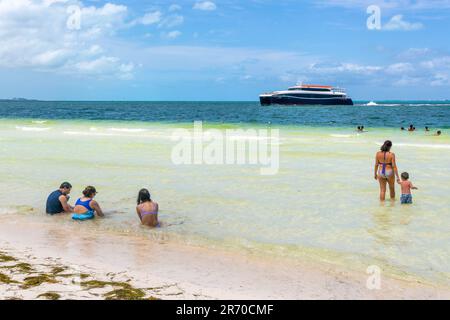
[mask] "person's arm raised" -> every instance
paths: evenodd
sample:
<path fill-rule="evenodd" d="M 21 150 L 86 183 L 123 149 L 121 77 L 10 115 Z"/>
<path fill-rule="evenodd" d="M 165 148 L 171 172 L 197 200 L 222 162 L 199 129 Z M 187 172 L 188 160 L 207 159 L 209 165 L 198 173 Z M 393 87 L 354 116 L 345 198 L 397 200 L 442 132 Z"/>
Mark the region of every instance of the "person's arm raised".
<path fill-rule="evenodd" d="M 94 200 L 92 200 L 90 204 L 90 205 L 94 210 L 99 217 L 104 217 L 104 214 L 99 204 Z"/>
<path fill-rule="evenodd" d="M 72 213 L 73 212 L 73 208 L 68 204 L 67 196 L 63 195 L 62 194 L 59 198 L 59 200 L 64 210 L 64 212 L 68 213 Z"/>

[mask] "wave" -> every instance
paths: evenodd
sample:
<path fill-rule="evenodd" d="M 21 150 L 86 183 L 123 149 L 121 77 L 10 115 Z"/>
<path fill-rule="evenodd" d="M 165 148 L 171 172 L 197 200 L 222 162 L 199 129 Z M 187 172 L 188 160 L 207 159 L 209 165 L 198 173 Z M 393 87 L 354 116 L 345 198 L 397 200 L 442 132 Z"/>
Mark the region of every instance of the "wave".
<path fill-rule="evenodd" d="M 372 101 L 366 104 L 355 104 L 355 106 L 370 106 L 389 107 L 426 107 L 430 106 L 441 107 L 450 107 L 450 103 L 377 103 Z"/>
<path fill-rule="evenodd" d="M 135 128 L 109 128 L 107 129 L 108 131 L 119 132 L 135 133 L 146 132 L 147 130 L 148 129 Z"/>
<path fill-rule="evenodd" d="M 16 126 L 17 131 L 18 130 L 27 131 L 34 131 L 38 132 L 47 131 L 51 129 L 52 128 L 44 127 L 30 127 Z"/>
<path fill-rule="evenodd" d="M 45 120 L 35 120 L 33 121 L 32 122 L 32 123 L 37 124 L 43 124 L 49 121 Z"/>
<path fill-rule="evenodd" d="M 65 131 L 62 133 L 66 135 L 83 136 L 121 136 L 113 133 L 107 133 L 88 131 Z"/>
<path fill-rule="evenodd" d="M 347 138 L 354 137 L 354 135 L 348 134 L 330 134 L 331 137 L 340 138 Z"/>
<path fill-rule="evenodd" d="M 411 147 L 418 148 L 437 149 L 450 149 L 450 144 L 428 144 L 408 143 L 397 143 L 396 142 L 395 147 Z M 378 142 L 374 144 L 381 146 L 384 143 L 378 143 Z"/>

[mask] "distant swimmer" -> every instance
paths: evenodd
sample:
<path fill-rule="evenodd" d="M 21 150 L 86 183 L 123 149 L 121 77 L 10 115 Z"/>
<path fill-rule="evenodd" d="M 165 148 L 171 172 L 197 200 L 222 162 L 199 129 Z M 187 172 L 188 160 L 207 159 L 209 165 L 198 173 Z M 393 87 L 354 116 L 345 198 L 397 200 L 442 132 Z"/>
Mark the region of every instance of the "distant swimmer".
<path fill-rule="evenodd" d="M 401 127 L 401 131 L 404 131 L 407 130 L 403 127 Z"/>
<path fill-rule="evenodd" d="M 430 132 L 430 130 L 428 126 L 425 127 L 425 132 Z"/>
<path fill-rule="evenodd" d="M 73 208 L 68 204 L 69 199 L 70 199 L 69 195 L 73 186 L 69 182 L 65 182 L 61 184 L 59 189 L 53 192 L 48 196 L 46 204 L 46 213 L 52 215 L 63 213 L 69 213 L 73 212 Z"/>
<path fill-rule="evenodd" d="M 374 174 L 375 180 L 378 180 L 380 185 L 380 200 L 384 202 L 385 198 L 387 189 L 387 184 L 389 185 L 390 193 L 391 200 L 394 200 L 396 195 L 395 192 L 395 176 L 398 183 L 400 180 L 396 163 L 396 158 L 395 154 L 390 151 L 392 147 L 392 142 L 388 140 L 383 145 L 381 148 L 381 151 L 377 152 L 376 156 Z"/>
<path fill-rule="evenodd" d="M 365 127 L 363 126 L 358 126 L 357 129 L 358 132 L 366 132 L 368 131 L 365 131 Z"/>
<path fill-rule="evenodd" d="M 83 192 L 83 197 L 79 198 L 76 203 L 74 209 L 74 213 L 71 219 L 78 220 L 89 220 L 95 218 L 95 214 L 100 217 L 104 217 L 104 214 L 97 201 L 94 199 L 97 194 L 96 188 L 92 186 L 87 186 Z"/>
<path fill-rule="evenodd" d="M 433 136 L 441 136 L 442 132 L 441 131 L 437 131 L 437 133 Z"/>
<path fill-rule="evenodd" d="M 413 132 L 417 129 L 411 124 L 408 130 L 409 132 Z"/>
<path fill-rule="evenodd" d="M 401 203 L 404 204 L 412 204 L 412 194 L 411 190 L 418 190 L 418 188 L 413 185 L 411 181 L 409 181 L 409 173 L 405 172 L 401 174 L 401 181 L 397 182 L 401 185 L 402 196 L 401 194 Z"/>
<path fill-rule="evenodd" d="M 151 227 L 157 227 L 160 225 L 158 220 L 159 206 L 157 202 L 152 201 L 150 193 L 147 189 L 141 189 L 138 194 L 136 211 L 140 220 L 143 225 Z"/>

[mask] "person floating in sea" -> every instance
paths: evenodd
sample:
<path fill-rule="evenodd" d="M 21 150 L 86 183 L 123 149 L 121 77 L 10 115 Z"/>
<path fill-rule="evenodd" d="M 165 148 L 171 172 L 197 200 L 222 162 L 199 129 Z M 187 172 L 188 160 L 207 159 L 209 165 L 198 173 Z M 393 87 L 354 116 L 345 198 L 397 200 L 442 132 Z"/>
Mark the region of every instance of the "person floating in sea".
<path fill-rule="evenodd" d="M 365 127 L 363 126 L 358 126 L 357 129 L 358 132 L 366 132 L 368 131 L 365 131 Z"/>
<path fill-rule="evenodd" d="M 401 174 L 401 181 L 397 182 L 401 185 L 402 196 L 401 194 L 401 203 L 404 204 L 412 204 L 412 194 L 411 190 L 418 190 L 418 188 L 413 185 L 411 181 L 409 181 L 409 173 L 405 172 Z"/>
<path fill-rule="evenodd" d="M 375 161 L 374 176 L 375 180 L 378 180 L 380 185 L 380 200 L 385 201 L 387 185 L 389 185 L 390 192 L 390 196 L 391 200 L 394 200 L 396 195 L 395 192 L 395 177 L 397 177 L 397 182 L 401 181 L 400 180 L 396 163 L 396 157 L 394 153 L 390 152 L 392 147 L 392 142 L 388 140 L 383 145 L 381 148 L 381 151 L 377 152 Z"/>
<path fill-rule="evenodd" d="M 425 132 L 430 132 L 430 130 L 428 126 L 425 127 Z"/>
<path fill-rule="evenodd" d="M 68 203 L 70 197 L 69 195 L 73 186 L 69 182 L 65 182 L 61 184 L 59 189 L 53 192 L 48 196 L 46 204 L 46 213 L 52 215 L 63 213 L 73 213 L 73 208 Z"/>
<path fill-rule="evenodd" d="M 407 130 L 403 127 L 401 127 L 401 131 L 404 131 Z"/>
<path fill-rule="evenodd" d="M 137 200 L 137 205 L 136 210 L 139 218 L 142 224 L 151 227 L 157 227 L 160 225 L 158 221 L 159 206 L 157 202 L 152 201 L 150 193 L 147 189 L 140 189 Z"/>
<path fill-rule="evenodd" d="M 408 130 L 409 132 L 413 132 L 417 129 L 411 124 Z"/>
<path fill-rule="evenodd" d="M 441 136 L 442 132 L 440 130 L 438 131 L 437 132 L 434 136 Z"/>
<path fill-rule="evenodd" d="M 78 220 L 89 220 L 95 218 L 95 214 L 100 217 L 104 217 L 104 214 L 97 201 L 93 200 L 97 194 L 96 188 L 92 186 L 87 186 L 83 192 L 83 197 L 79 198 L 76 203 L 74 209 L 74 213 L 71 219 Z"/>

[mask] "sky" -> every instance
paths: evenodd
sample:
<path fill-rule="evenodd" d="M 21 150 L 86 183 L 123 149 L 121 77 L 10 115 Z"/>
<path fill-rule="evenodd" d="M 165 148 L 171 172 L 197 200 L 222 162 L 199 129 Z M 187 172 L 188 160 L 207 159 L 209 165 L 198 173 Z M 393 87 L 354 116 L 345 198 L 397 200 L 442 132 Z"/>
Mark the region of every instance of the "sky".
<path fill-rule="evenodd" d="M 256 101 L 262 92 L 285 89 L 300 82 L 345 87 L 352 98 L 358 100 L 437 100 L 450 99 L 450 0 L 316 0 L 210 0 L 133 0 L 83 1 L 61 0 L 0 0 L 0 98 L 20 97 L 47 100 L 120 100 L 159 101 L 163 100 Z"/>

